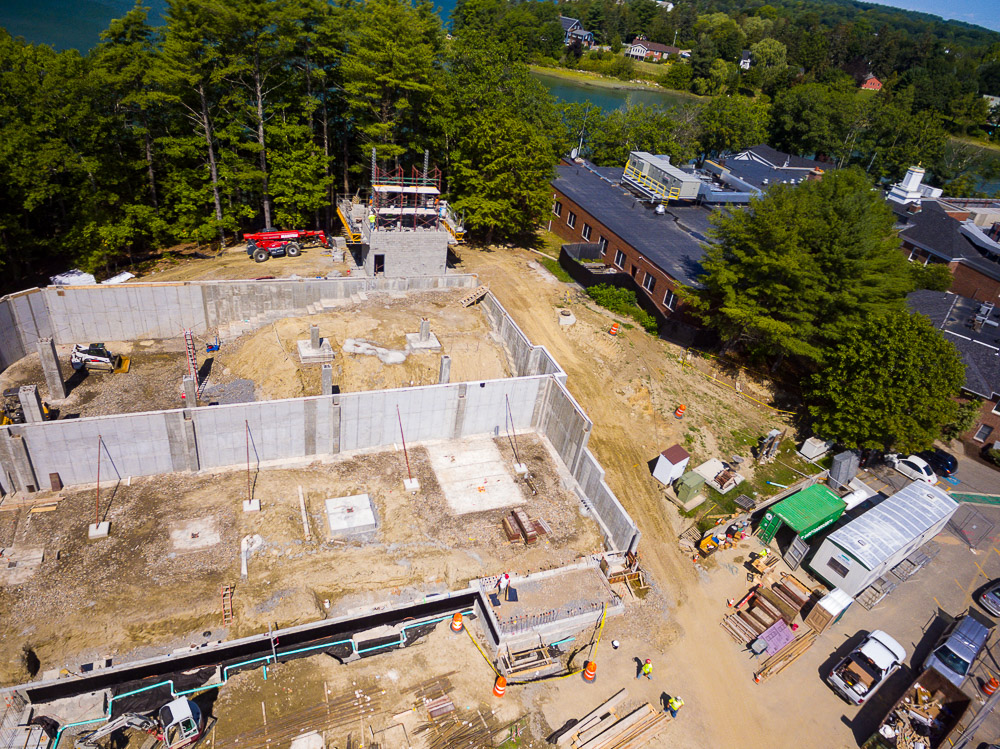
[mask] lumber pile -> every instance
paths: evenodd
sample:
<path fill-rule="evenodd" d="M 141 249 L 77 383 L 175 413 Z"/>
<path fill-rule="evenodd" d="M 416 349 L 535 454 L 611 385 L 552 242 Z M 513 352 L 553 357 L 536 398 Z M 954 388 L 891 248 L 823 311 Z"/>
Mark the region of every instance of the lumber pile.
<path fill-rule="evenodd" d="M 622 689 L 607 701 L 583 717 L 570 729 L 558 737 L 555 743 L 560 746 L 576 749 L 638 749 L 647 745 L 662 732 L 671 719 L 668 714 L 656 710 L 648 703 L 644 703 L 638 708 L 621 717 L 618 712 L 627 695 L 626 690 Z"/>
<path fill-rule="evenodd" d="M 463 297 L 460 301 L 461 306 L 467 307 L 484 297 L 489 292 L 489 287 L 485 285 L 481 285 L 470 293 Z"/>
<path fill-rule="evenodd" d="M 795 661 L 810 648 L 818 635 L 810 630 L 805 632 L 775 654 L 764 661 L 754 675 L 755 682 L 760 683 L 779 673 Z"/>
<path fill-rule="evenodd" d="M 738 644 L 745 645 L 754 640 L 780 619 L 785 619 L 786 623 L 790 623 L 794 618 L 794 614 L 787 618 L 788 614 L 780 606 L 774 603 L 776 597 L 765 586 L 757 586 L 752 595 L 747 598 L 748 606 L 747 610 L 740 610 L 724 618 L 721 625 L 734 639 Z"/>

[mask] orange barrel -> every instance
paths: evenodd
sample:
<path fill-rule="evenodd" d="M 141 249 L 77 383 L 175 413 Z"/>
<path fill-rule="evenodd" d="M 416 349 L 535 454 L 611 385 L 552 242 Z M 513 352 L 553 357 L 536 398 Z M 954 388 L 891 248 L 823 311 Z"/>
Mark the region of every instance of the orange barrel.
<path fill-rule="evenodd" d="M 682 419 L 686 411 L 686 405 L 681 404 L 675 411 L 675 418 Z"/>
<path fill-rule="evenodd" d="M 611 327 L 609 331 L 609 335 L 615 336 L 618 334 L 619 330 L 619 323 L 615 322 Z"/>
<path fill-rule="evenodd" d="M 596 675 L 596 663 L 592 661 L 588 661 L 585 665 L 585 668 L 583 672 L 583 677 L 584 681 L 591 683 L 595 681 Z"/>
<path fill-rule="evenodd" d="M 502 698 L 505 694 L 507 681 L 505 677 L 501 675 L 498 675 L 495 682 L 492 692 L 495 697 Z"/>
<path fill-rule="evenodd" d="M 990 680 L 982 685 L 982 690 L 985 695 L 990 696 L 994 694 L 1000 686 L 1000 682 L 993 676 L 991 676 Z"/>
<path fill-rule="evenodd" d="M 456 612 L 453 617 L 451 624 L 451 628 L 453 632 L 457 633 L 461 633 L 463 630 L 463 620 L 461 612 Z"/>

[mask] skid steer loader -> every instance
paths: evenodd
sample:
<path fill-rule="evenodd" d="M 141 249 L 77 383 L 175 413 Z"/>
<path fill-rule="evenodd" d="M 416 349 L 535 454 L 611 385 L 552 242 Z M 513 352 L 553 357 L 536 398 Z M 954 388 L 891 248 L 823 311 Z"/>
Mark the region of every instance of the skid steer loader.
<path fill-rule="evenodd" d="M 130 359 L 110 352 L 103 343 L 92 343 L 87 346 L 80 344 L 75 344 L 71 355 L 71 364 L 75 371 L 83 369 L 92 372 L 125 373 L 129 371 L 130 365 Z"/>

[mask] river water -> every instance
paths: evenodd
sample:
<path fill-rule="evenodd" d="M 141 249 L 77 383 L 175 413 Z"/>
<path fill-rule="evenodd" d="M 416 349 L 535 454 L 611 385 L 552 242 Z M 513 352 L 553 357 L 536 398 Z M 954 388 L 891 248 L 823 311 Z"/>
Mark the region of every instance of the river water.
<path fill-rule="evenodd" d="M 693 103 L 696 99 L 676 92 L 639 89 L 613 88 L 585 83 L 533 70 L 534 77 L 541 82 L 555 99 L 566 102 L 577 103 L 589 102 L 607 111 L 617 109 L 628 103 L 667 107 L 678 106 Z"/>

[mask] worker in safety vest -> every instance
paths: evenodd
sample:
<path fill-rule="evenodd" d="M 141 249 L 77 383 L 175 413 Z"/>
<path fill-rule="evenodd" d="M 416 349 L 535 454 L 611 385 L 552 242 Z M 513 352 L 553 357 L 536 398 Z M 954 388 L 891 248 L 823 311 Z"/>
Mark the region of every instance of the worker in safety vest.
<path fill-rule="evenodd" d="M 371 231 L 375 231 L 376 217 L 374 212 L 369 214 L 368 219 Z"/>
<path fill-rule="evenodd" d="M 636 679 L 640 678 L 640 676 L 646 676 L 646 678 L 651 680 L 652 665 L 650 659 L 646 659 L 639 673 L 637 674 Z"/>
<path fill-rule="evenodd" d="M 676 718 L 677 714 L 681 707 L 685 704 L 682 698 L 678 696 L 673 696 L 668 699 L 667 708 L 670 713 L 672 718 Z"/>

